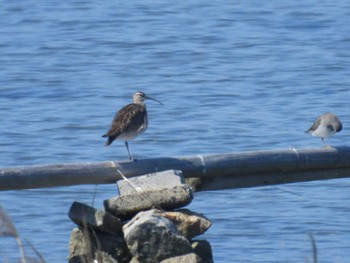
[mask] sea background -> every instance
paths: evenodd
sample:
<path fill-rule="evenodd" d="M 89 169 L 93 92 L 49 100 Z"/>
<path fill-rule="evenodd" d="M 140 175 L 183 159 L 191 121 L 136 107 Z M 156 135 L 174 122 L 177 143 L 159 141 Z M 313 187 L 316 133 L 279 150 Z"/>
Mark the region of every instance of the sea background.
<path fill-rule="evenodd" d="M 181 1 L 36 1 L 1 1 L 0 18 L 0 167 L 7 167 L 61 163 L 125 160 L 128 154 L 122 141 L 117 141 L 105 148 L 102 136 L 108 128 L 116 111 L 131 100 L 131 93 L 140 90 L 163 102 L 164 106 L 148 101 L 149 127 L 147 131 L 129 144 L 131 152 L 136 158 L 164 157 L 276 149 L 324 147 L 321 140 L 304 133 L 318 115 L 330 111 L 339 116 L 345 126 L 340 133 L 325 141 L 332 146 L 349 145 L 350 125 L 349 103 L 350 99 L 350 1 L 201 1 L 197 0 Z M 350 179 L 339 179 L 295 184 L 197 193 L 188 208 L 206 216 L 214 222 L 212 226 L 201 238 L 211 242 L 215 262 L 312 262 L 312 249 L 309 233 L 314 236 L 317 246 L 319 262 L 350 262 Z M 0 205 L 7 211 L 22 238 L 27 238 L 40 252 L 47 262 L 66 262 L 70 232 L 75 225 L 68 219 L 67 213 L 73 200 L 91 204 L 95 185 L 15 191 L 0 192 Z M 0 262 L 13 262 L 20 256 L 13 238 L 0 238 Z M 99 185 L 94 206 L 102 207 L 103 200 L 116 194 L 115 185 Z M 26 252 L 33 257 L 27 244 Z"/>

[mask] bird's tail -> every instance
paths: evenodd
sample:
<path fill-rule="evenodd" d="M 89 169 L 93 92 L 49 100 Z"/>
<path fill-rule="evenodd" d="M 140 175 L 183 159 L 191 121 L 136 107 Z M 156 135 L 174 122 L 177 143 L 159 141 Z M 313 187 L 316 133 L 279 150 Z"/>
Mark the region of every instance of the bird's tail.
<path fill-rule="evenodd" d="M 101 137 L 108 137 L 108 139 L 105 144 L 105 146 L 109 146 L 116 138 L 116 136 L 109 136 L 105 134 Z"/>

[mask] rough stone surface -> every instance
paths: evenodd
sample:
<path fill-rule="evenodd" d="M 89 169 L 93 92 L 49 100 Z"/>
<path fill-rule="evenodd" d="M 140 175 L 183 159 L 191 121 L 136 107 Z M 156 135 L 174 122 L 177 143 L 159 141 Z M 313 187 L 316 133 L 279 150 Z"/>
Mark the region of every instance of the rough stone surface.
<path fill-rule="evenodd" d="M 124 238 L 123 237 L 108 235 L 110 234 L 100 233 L 96 233 L 96 238 L 98 243 L 96 246 L 98 251 L 106 252 L 110 255 L 120 263 L 129 262 L 131 258 L 127 245 Z"/>
<path fill-rule="evenodd" d="M 177 208 L 182 207 L 189 204 L 192 200 L 193 196 L 191 188 L 187 185 L 183 185 L 181 186 L 177 186 L 170 189 L 165 189 L 154 191 L 147 191 L 130 195 L 126 195 L 117 197 L 113 197 L 104 201 L 104 204 L 106 211 L 118 217 L 126 218 L 130 218 L 138 212 L 150 209 L 154 207 L 159 207 L 163 209 L 173 209 Z"/>
<path fill-rule="evenodd" d="M 114 258 L 109 254 L 107 252 L 101 251 L 103 252 L 97 252 L 96 259 L 97 257 L 97 261 L 95 262 L 111 263 L 119 263 L 119 261 Z"/>
<path fill-rule="evenodd" d="M 85 256 L 75 256 L 69 259 L 68 262 L 69 263 L 80 263 L 95 262 L 112 263 L 120 263 L 108 254 L 104 252 L 102 252 L 98 255 L 98 259 L 95 260 L 91 258 L 89 258 Z"/>
<path fill-rule="evenodd" d="M 128 251 L 125 240 L 121 237 L 115 236 L 101 232 L 94 231 L 88 230 L 82 230 L 78 228 L 74 228 L 71 233 L 69 245 L 69 254 L 68 258 L 70 263 L 91 262 L 98 257 L 106 260 L 101 262 L 109 262 L 128 263 L 131 257 Z"/>
<path fill-rule="evenodd" d="M 113 263 L 120 263 L 106 252 L 99 252 L 96 260 L 92 258 L 85 256 L 77 256 L 70 258 L 68 262 L 71 263 L 81 263 L 94 262 Z"/>
<path fill-rule="evenodd" d="M 123 223 L 120 219 L 102 210 L 94 208 L 82 203 L 77 202 L 73 202 L 68 214 L 69 217 L 73 222 L 82 227 L 87 225 L 88 226 L 111 234 L 122 235 L 122 231 Z"/>
<path fill-rule="evenodd" d="M 202 262 L 203 263 L 213 263 L 213 256 L 211 246 L 209 242 L 205 240 L 196 240 L 192 242 L 192 247 L 195 253 L 201 258 Z"/>
<path fill-rule="evenodd" d="M 159 263 L 203 263 L 201 259 L 194 253 L 190 253 L 185 255 L 169 258 L 164 260 Z"/>
<path fill-rule="evenodd" d="M 144 191 L 150 191 L 161 190 L 167 188 L 171 189 L 172 188 L 184 184 L 184 179 L 181 171 L 173 170 L 169 170 L 161 172 L 148 174 L 141 176 L 131 178 L 127 179 L 135 186 L 138 187 Z M 119 180 L 117 184 L 119 191 L 120 196 L 127 195 L 138 193 L 135 189 L 128 181 L 124 180 Z"/>
<path fill-rule="evenodd" d="M 135 257 L 133 257 L 130 262 L 131 263 L 140 263 L 140 261 Z"/>
<path fill-rule="evenodd" d="M 184 236 L 179 235 L 173 223 L 169 220 L 163 217 L 159 216 L 155 210 L 149 210 L 151 211 L 141 212 L 136 216 L 127 224 L 123 228 L 124 232 L 124 236 L 130 252 L 138 261 L 146 263 L 151 262 L 159 262 L 165 259 L 186 254 L 192 253 L 193 250 L 188 240 Z"/>
<path fill-rule="evenodd" d="M 211 221 L 202 215 L 197 213 L 192 212 L 186 209 L 180 209 L 182 210 L 161 212 L 160 214 L 173 222 L 177 229 L 179 233 L 185 237 L 190 240 L 195 237 L 199 235 L 204 233 L 211 225 Z"/>
<path fill-rule="evenodd" d="M 74 228 L 71 233 L 69 244 L 69 256 L 68 256 L 70 260 L 75 260 L 71 262 L 78 262 L 80 261 L 76 261 L 81 257 L 88 258 L 92 258 L 90 247 L 85 240 L 84 236 L 82 232 L 79 228 Z"/>

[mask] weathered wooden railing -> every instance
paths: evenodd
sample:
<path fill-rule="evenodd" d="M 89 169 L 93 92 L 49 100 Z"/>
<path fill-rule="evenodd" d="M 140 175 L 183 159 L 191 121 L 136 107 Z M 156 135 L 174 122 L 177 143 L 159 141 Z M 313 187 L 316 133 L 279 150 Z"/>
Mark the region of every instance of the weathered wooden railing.
<path fill-rule="evenodd" d="M 196 191 L 212 190 L 280 184 L 337 178 L 350 177 L 350 146 L 328 147 L 313 149 L 296 149 L 292 148 L 280 150 L 256 151 L 223 154 L 201 155 L 194 156 L 145 159 L 134 161 L 112 161 L 89 163 L 55 164 L 7 168 L 0 168 L 0 190 L 12 190 L 90 184 L 104 184 L 113 183 L 122 178 L 118 169 L 127 177 L 131 177 L 154 172 L 168 170 L 181 170 L 186 178 L 200 178 L 200 183 Z"/>

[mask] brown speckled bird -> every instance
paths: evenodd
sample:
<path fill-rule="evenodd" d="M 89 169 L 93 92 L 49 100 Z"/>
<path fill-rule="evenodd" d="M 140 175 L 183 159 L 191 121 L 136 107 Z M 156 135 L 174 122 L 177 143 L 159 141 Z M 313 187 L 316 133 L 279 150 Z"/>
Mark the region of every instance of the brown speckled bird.
<path fill-rule="evenodd" d="M 157 102 L 162 105 L 164 105 L 157 100 L 150 97 L 146 96 L 146 94 L 140 91 L 138 91 L 133 94 L 132 98 L 133 102 L 125 106 L 117 112 L 112 122 L 111 128 L 101 137 L 109 137 L 104 146 L 110 145 L 115 139 L 125 140 L 125 144 L 127 149 L 130 161 L 132 159 L 128 145 L 128 141 L 134 138 L 146 130 L 148 125 L 147 111 L 144 102 L 145 99 L 149 99 Z"/>

